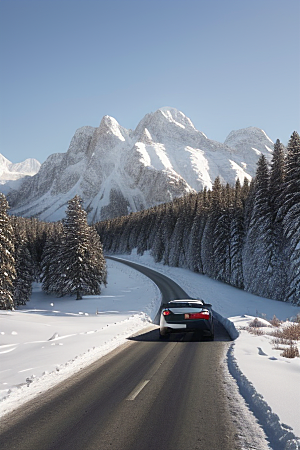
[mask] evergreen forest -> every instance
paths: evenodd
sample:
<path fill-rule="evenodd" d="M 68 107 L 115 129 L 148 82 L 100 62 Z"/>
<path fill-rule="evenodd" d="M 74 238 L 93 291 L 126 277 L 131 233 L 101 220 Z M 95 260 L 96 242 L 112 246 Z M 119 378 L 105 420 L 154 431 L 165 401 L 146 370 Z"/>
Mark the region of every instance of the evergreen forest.
<path fill-rule="evenodd" d="M 155 261 L 172 266 L 185 268 L 200 273 L 263 297 L 300 304 L 300 138 L 298 133 L 294 131 L 286 149 L 278 139 L 275 143 L 271 165 L 262 154 L 257 164 L 256 177 L 249 183 L 246 178 L 242 186 L 238 179 L 235 186 L 223 185 L 219 177 L 215 179 L 212 189 L 178 198 L 170 203 L 159 205 L 146 210 L 98 223 L 96 227 L 106 253 L 126 254 L 137 248 L 138 255 L 149 250 Z"/>
<path fill-rule="evenodd" d="M 75 295 L 78 300 L 85 294 L 99 294 L 101 285 L 107 284 L 107 270 L 103 252 L 107 254 L 128 254 L 135 248 L 140 255 L 149 250 L 155 261 L 172 266 L 186 268 L 258 295 L 300 305 L 300 136 L 294 131 L 286 149 L 278 139 L 275 144 L 271 164 L 262 155 L 258 161 L 256 175 L 250 183 L 246 178 L 242 185 L 238 179 L 235 186 L 224 185 L 219 177 L 215 179 L 212 189 L 178 198 L 169 203 L 161 204 L 149 209 L 97 223 L 89 227 L 87 221 L 87 215 L 78 196 L 69 201 L 65 218 L 62 222 L 46 223 L 33 218 L 9 216 L 9 206 L 4 195 L 0 193 L 0 309 L 13 309 L 27 302 L 30 298 L 33 280 L 41 282 L 44 291 L 58 296 Z"/>
<path fill-rule="evenodd" d="M 33 281 L 41 282 L 43 291 L 61 297 L 65 295 L 76 295 L 76 299 L 80 300 L 84 294 L 101 294 L 101 284 L 107 285 L 107 270 L 101 242 L 99 236 L 94 227 L 88 225 L 86 212 L 82 207 L 82 200 L 77 195 L 69 201 L 65 219 L 61 222 L 51 223 L 42 222 L 35 218 L 27 219 L 8 215 L 9 206 L 4 195 L 0 193 L 0 309 L 14 309 L 30 300 Z"/>

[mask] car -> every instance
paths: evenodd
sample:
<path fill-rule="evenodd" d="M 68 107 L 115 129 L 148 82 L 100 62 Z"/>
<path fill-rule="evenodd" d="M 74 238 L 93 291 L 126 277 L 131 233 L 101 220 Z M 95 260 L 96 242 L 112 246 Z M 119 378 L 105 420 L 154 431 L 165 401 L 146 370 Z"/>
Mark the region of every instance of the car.
<path fill-rule="evenodd" d="M 171 333 L 186 332 L 196 332 L 200 334 L 204 337 L 208 337 L 210 340 L 214 340 L 214 326 L 212 305 L 207 303 L 200 299 L 179 299 L 170 301 L 162 306 L 160 317 L 159 339 L 168 339 Z"/>

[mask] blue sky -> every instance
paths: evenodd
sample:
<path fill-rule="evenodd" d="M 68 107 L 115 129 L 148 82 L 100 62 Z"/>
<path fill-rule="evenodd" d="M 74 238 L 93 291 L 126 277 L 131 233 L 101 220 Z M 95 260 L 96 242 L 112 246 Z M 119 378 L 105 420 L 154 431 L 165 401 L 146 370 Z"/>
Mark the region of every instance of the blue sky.
<path fill-rule="evenodd" d="M 300 0 L 0 0 L 0 153 L 14 163 L 32 156 L 42 162 L 52 153 L 65 152 L 76 129 L 85 125 L 98 126 L 104 115 L 111 115 L 124 127 L 134 129 L 145 114 L 164 106 L 176 107 L 190 118 L 198 130 L 203 131 L 209 138 L 223 142 L 230 131 L 250 126 L 262 128 L 273 141 L 279 139 L 286 145 L 294 129 L 299 132 L 300 116 Z"/>

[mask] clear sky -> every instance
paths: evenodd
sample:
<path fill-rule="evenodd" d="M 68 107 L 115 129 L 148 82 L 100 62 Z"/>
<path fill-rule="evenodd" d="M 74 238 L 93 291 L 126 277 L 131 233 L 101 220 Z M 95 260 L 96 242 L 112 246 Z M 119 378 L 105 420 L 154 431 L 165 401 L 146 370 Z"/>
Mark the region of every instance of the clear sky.
<path fill-rule="evenodd" d="M 262 128 L 273 141 L 279 139 L 286 145 L 294 129 L 299 132 L 300 118 L 300 0 L 0 0 L 0 153 L 14 163 L 32 156 L 42 162 L 52 153 L 67 151 L 71 139 L 77 128 L 86 125 L 97 127 L 104 115 L 111 115 L 124 127 L 134 129 L 145 114 L 164 106 L 176 107 L 190 118 L 198 130 L 202 131 L 211 139 L 223 142 L 230 131 L 250 126 Z"/>

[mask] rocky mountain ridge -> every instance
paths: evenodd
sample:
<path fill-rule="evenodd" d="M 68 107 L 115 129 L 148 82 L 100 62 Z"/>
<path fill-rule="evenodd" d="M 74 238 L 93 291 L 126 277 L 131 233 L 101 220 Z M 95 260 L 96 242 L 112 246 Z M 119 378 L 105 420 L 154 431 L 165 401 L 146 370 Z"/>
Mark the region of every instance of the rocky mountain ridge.
<path fill-rule="evenodd" d="M 7 195 L 13 214 L 28 216 L 36 215 L 43 220 L 52 221 L 61 219 L 65 214 L 67 201 L 76 194 L 81 195 L 90 222 L 118 216 L 153 206 L 191 192 L 198 191 L 206 187 L 211 188 L 214 179 L 219 175 L 223 182 L 234 184 L 238 177 L 242 183 L 245 177 L 249 179 L 254 176 L 259 155 L 263 153 L 270 161 L 274 144 L 262 130 L 253 127 L 231 132 L 224 144 L 209 139 L 195 128 L 191 120 L 175 108 L 166 107 L 146 115 L 134 130 L 125 129 L 112 117 L 104 115 L 98 128 L 87 126 L 78 129 L 73 136 L 68 151 L 64 153 L 52 154 L 42 165 L 38 173 L 30 178 L 26 178 L 19 189 L 13 190 Z"/>

